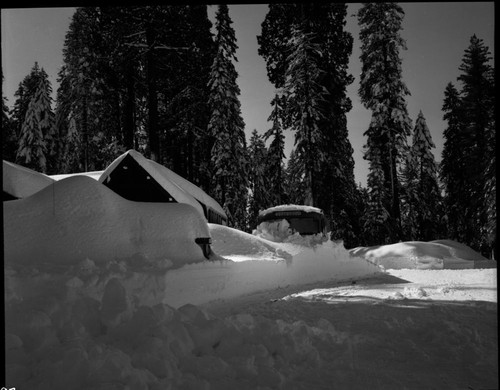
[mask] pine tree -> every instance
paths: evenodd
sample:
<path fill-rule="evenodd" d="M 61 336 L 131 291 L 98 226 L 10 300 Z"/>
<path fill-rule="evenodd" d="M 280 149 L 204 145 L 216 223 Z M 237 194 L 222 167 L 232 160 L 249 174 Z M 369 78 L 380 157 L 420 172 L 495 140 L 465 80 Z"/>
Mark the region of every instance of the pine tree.
<path fill-rule="evenodd" d="M 249 200 L 249 208 L 248 222 L 250 229 L 255 228 L 259 211 L 266 209 L 270 206 L 269 197 L 270 199 L 270 178 L 266 176 L 266 168 L 267 152 L 263 137 L 256 132 L 258 131 L 254 129 L 251 136 L 248 149 L 249 163 L 249 186 L 251 194 Z"/>
<path fill-rule="evenodd" d="M 410 216 L 416 224 L 414 234 L 411 239 L 424 241 L 437 240 L 442 233 L 441 222 L 442 215 L 441 202 L 441 196 L 437 179 L 437 166 L 431 149 L 435 147 L 429 130 L 422 112 L 420 110 L 415 126 L 413 134 L 413 144 L 410 153 L 412 157 L 410 161 L 414 166 L 408 169 L 413 173 L 412 180 L 408 180 L 406 189 L 409 193 L 410 205 Z"/>
<path fill-rule="evenodd" d="M 285 137 L 281 126 L 280 99 L 279 95 L 276 95 L 271 102 L 273 109 L 268 121 L 273 123 L 272 128 L 267 131 L 264 135 L 264 139 L 267 140 L 272 139 L 267 152 L 266 173 L 269 184 L 269 197 L 271 205 L 279 205 L 285 203 L 286 198 L 285 177 L 283 165 L 283 161 L 285 157 L 284 149 L 285 145 Z"/>
<path fill-rule="evenodd" d="M 321 54 L 317 45 L 313 44 L 313 36 L 298 29 L 292 31 L 292 44 L 293 50 L 288 59 L 289 65 L 286 71 L 285 78 L 284 93 L 287 99 L 286 109 L 292 129 L 295 133 L 295 144 L 299 159 L 303 161 L 306 184 L 305 204 L 312 206 L 317 204 L 316 186 L 315 179 L 319 172 L 320 164 L 324 158 L 322 147 L 323 141 L 322 134 L 319 128 L 319 121 L 324 117 L 320 107 L 326 90 L 318 82 L 321 72 L 318 66 L 317 59 Z"/>
<path fill-rule="evenodd" d="M 362 71 L 360 80 L 359 95 L 364 106 L 372 111 L 372 118 L 369 129 L 364 133 L 368 138 L 366 158 L 370 163 L 370 168 L 383 171 L 374 173 L 369 185 L 377 185 L 378 189 L 370 191 L 371 203 L 375 208 L 369 212 L 375 219 L 389 225 L 380 230 L 388 230 L 389 241 L 394 242 L 401 239 L 400 185 L 397 174 L 403 162 L 403 158 L 407 150 L 407 139 L 411 131 L 411 121 L 407 112 L 405 97 L 409 92 L 402 79 L 401 59 L 399 55 L 399 49 L 406 49 L 405 43 L 399 34 L 404 14 L 402 8 L 395 3 L 367 3 L 357 12 L 360 29 Z M 376 183 L 375 178 L 383 179 L 383 183 Z M 379 196 L 378 200 L 372 197 Z M 369 160 L 375 157 L 375 161 Z"/>
<path fill-rule="evenodd" d="M 17 162 L 29 168 L 45 173 L 46 171 L 46 162 L 47 146 L 40 126 L 39 125 L 36 113 L 37 112 L 35 99 L 33 99 L 28 107 L 26 114 L 25 120 L 21 129 L 21 136 L 19 141 L 19 145 L 17 153 Z"/>
<path fill-rule="evenodd" d="M 211 109 L 211 115 L 208 128 L 215 140 L 212 150 L 212 161 L 214 172 L 213 178 L 214 182 L 213 193 L 216 200 L 222 205 L 228 216 L 228 225 L 245 231 L 247 225 L 246 218 L 248 163 L 244 125 L 241 115 L 241 105 L 238 98 L 240 91 L 236 81 L 237 75 L 233 62 L 236 58 L 235 53 L 237 48 L 234 30 L 231 26 L 232 22 L 229 16 L 227 5 L 220 5 L 216 14 L 216 39 L 217 53 L 211 69 L 209 85 L 210 89 L 209 102 Z"/>
<path fill-rule="evenodd" d="M 471 219 L 468 223 L 480 225 L 483 229 L 475 229 L 471 231 L 472 235 L 467 238 L 470 245 L 486 254 L 490 251 L 490 244 L 484 233 L 484 229 L 488 221 L 488 211 L 489 205 L 485 197 L 486 181 L 486 173 L 494 155 L 490 151 L 487 144 L 487 140 L 492 138 L 488 133 L 494 129 L 494 88 L 493 81 L 494 77 L 493 68 L 489 63 L 491 59 L 489 49 L 484 45 L 484 41 L 473 35 L 470 40 L 470 44 L 465 52 L 462 63 L 459 68 L 463 72 L 458 78 L 463 87 L 461 93 L 463 108 L 466 120 L 466 131 L 470 138 L 470 148 L 466 148 L 468 167 L 468 179 L 471 191 L 469 209 Z M 491 170 L 488 176 L 491 177 Z"/>
<path fill-rule="evenodd" d="M 494 91 L 493 68 L 489 63 L 491 59 L 489 51 L 482 40 L 473 35 L 459 68 L 463 72 L 458 78 L 462 85 L 461 92 L 449 84 L 445 92 L 445 99 L 443 108 L 448 126 L 444 133 L 445 142 L 443 152 L 441 171 L 445 192 L 445 201 L 450 237 L 466 244 L 488 256 L 496 239 L 493 226 L 496 222 L 496 215 L 494 203 L 494 176 L 495 152 L 494 133 L 495 129 L 494 108 Z"/>
<path fill-rule="evenodd" d="M 269 79 L 277 89 L 283 88 L 286 80 L 286 72 L 289 67 L 290 54 L 296 50 L 293 46 L 298 40 L 291 39 L 294 32 L 300 30 L 310 37 L 312 45 L 317 47 L 320 54 L 314 59 L 321 76 L 315 82 L 323 88 L 323 96 L 317 107 L 322 115 L 316 121 L 321 137 L 321 161 L 315 161 L 318 165 L 317 171 L 322 173 L 314 178 L 317 206 L 323 209 L 331 225 L 336 230 L 334 239 L 342 239 L 352 245 L 357 245 L 357 241 L 362 237 L 360 229 L 359 198 L 354 178 L 354 167 L 353 150 L 348 137 L 346 114 L 351 108 L 351 102 L 346 92 L 346 87 L 354 80 L 348 73 L 349 57 L 352 51 L 352 35 L 344 30 L 347 8 L 346 4 L 322 3 L 305 4 L 301 3 L 293 4 L 270 4 L 268 13 L 262 25 L 262 34 L 258 36 L 259 52 L 265 59 Z M 292 119 L 287 108 L 288 102 L 284 99 L 282 106 L 281 123 L 284 129 L 290 128 Z"/>
<path fill-rule="evenodd" d="M 46 78 L 41 78 L 38 88 L 35 95 L 37 121 L 43 135 L 44 141 L 46 142 L 47 152 L 46 159 L 47 157 L 47 173 L 52 174 L 57 173 L 57 154 L 56 156 L 57 148 L 57 140 L 54 126 L 55 122 L 55 118 L 52 109 L 52 88 L 48 79 Z"/>
<path fill-rule="evenodd" d="M 17 146 L 17 139 L 15 131 L 13 122 L 10 116 L 10 112 L 7 106 L 6 102 L 7 98 L 2 96 L 2 155 L 4 160 L 13 162 L 15 161 Z M 2 76 L 2 82 L 3 80 L 3 74 Z"/>
<path fill-rule="evenodd" d="M 42 77 L 39 82 L 38 87 L 30 103 L 21 129 L 21 133 L 17 155 L 17 161 L 23 165 L 47 174 L 47 168 L 51 169 L 53 165 L 47 165 L 48 158 L 54 156 L 54 141 L 53 132 L 54 118 L 51 106 L 51 99 L 50 95 L 51 91 L 50 83 L 46 77 Z"/>
<path fill-rule="evenodd" d="M 462 103 L 459 92 L 453 84 L 449 83 L 446 88 L 445 93 L 445 97 L 443 106 L 444 118 L 448 125 L 444 132 L 444 144 L 440 173 L 441 179 L 443 183 L 445 193 L 444 202 L 446 212 L 447 230 L 450 237 L 464 243 L 466 242 L 466 238 L 470 233 L 467 232 L 468 228 L 467 219 L 465 213 L 468 204 L 469 192 L 466 176 L 466 155 L 465 151 L 468 147 L 464 144 L 469 142 L 465 132 L 465 116 L 462 107 Z"/>
<path fill-rule="evenodd" d="M 16 133 L 17 138 L 19 138 L 28 107 L 35 94 L 40 82 L 40 79 L 44 78 L 48 78 L 48 76 L 44 70 L 39 67 L 38 62 L 35 62 L 30 72 L 19 85 L 14 95 L 16 99 L 14 103 L 12 118 Z"/>
<path fill-rule="evenodd" d="M 369 162 L 369 171 L 367 180 L 368 190 L 368 200 L 366 213 L 363 217 L 363 228 L 366 241 L 368 245 L 380 245 L 390 243 L 394 233 L 392 230 L 394 227 L 390 220 L 390 215 L 387 205 L 390 205 L 388 192 L 382 183 L 386 183 L 385 175 L 382 163 L 383 159 L 380 148 L 373 144 L 375 143 L 373 137 L 368 137 L 368 143 L 365 157 Z"/>

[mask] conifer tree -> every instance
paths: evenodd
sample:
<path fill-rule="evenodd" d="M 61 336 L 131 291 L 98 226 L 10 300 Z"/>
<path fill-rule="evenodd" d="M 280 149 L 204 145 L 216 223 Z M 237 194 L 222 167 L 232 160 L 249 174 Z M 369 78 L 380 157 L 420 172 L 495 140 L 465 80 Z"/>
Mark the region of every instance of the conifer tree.
<path fill-rule="evenodd" d="M 491 59 L 489 50 L 482 40 L 473 35 L 470 40 L 470 45 L 466 50 L 461 64 L 459 68 L 463 73 L 457 78 L 462 84 L 461 98 L 466 121 L 466 129 L 470 139 L 470 147 L 466 148 L 467 158 L 467 177 L 470 184 L 470 203 L 468 207 L 471 219 L 469 223 L 480 225 L 483 229 L 474 229 L 471 236 L 467 238 L 470 245 L 486 254 L 490 251 L 490 244 L 484 233 L 484 228 L 488 221 L 488 211 L 489 205 L 487 201 L 485 192 L 487 179 L 485 173 L 488 172 L 488 167 L 494 164 L 494 156 L 487 144 L 487 140 L 492 138 L 489 132 L 494 132 L 494 77 L 493 68 L 489 63 Z M 488 176 L 491 177 L 491 169 Z"/>
<path fill-rule="evenodd" d="M 39 82 L 38 87 L 30 103 L 22 126 L 17 155 L 17 161 L 23 165 L 47 174 L 47 170 L 53 167 L 47 165 L 47 159 L 54 156 L 54 151 L 53 147 L 54 143 L 53 131 L 54 119 L 51 104 L 51 89 L 50 84 L 47 78 L 42 77 Z"/>
<path fill-rule="evenodd" d="M 217 54 L 212 65 L 209 83 L 210 90 L 209 101 L 211 112 L 208 128 L 215 140 L 212 150 L 213 177 L 214 183 L 212 192 L 216 200 L 221 204 L 228 216 L 228 225 L 245 231 L 247 225 L 246 218 L 248 163 L 244 125 L 241 115 L 241 105 L 239 99 L 240 90 L 236 82 L 237 74 L 232 60 L 237 60 L 235 54 L 237 48 L 234 30 L 231 26 L 232 22 L 229 16 L 227 5 L 219 5 L 216 15 L 216 38 Z"/>
<path fill-rule="evenodd" d="M 369 128 L 365 133 L 368 138 L 366 158 L 370 163 L 370 170 L 377 170 L 368 181 L 370 186 L 376 184 L 377 188 L 370 191 L 370 204 L 376 208 L 368 212 L 375 220 L 371 225 L 376 226 L 375 221 L 383 221 L 387 226 L 381 229 L 388 231 L 390 242 L 401 240 L 400 186 L 398 172 L 403 162 L 403 157 L 407 150 L 407 139 L 411 131 L 411 121 L 408 115 L 405 98 L 409 91 L 402 79 L 401 59 L 399 53 L 399 49 L 406 49 L 405 43 L 399 34 L 404 14 L 402 8 L 395 3 L 365 3 L 358 13 L 360 29 L 362 71 L 360 81 L 359 94 L 365 107 L 372 111 L 372 119 Z M 383 180 L 380 184 L 375 178 Z M 379 196 L 378 200 L 372 197 Z"/>
<path fill-rule="evenodd" d="M 25 120 L 21 129 L 21 135 L 18 148 L 16 161 L 26 167 L 45 173 L 46 171 L 46 162 L 47 146 L 36 116 L 36 103 L 34 99 L 30 103 L 27 110 Z"/>
<path fill-rule="evenodd" d="M 292 32 L 292 42 L 290 46 L 294 49 L 287 60 L 289 64 L 285 74 L 284 94 L 287 98 L 287 104 L 286 108 L 291 127 L 295 132 L 295 144 L 299 159 L 303 162 L 304 168 L 306 185 L 305 204 L 310 206 L 317 205 L 316 183 L 315 179 L 319 172 L 320 163 L 324 160 L 324 154 L 322 149 L 323 141 L 322 133 L 319 129 L 319 121 L 325 117 L 321 110 L 322 96 L 326 91 L 318 82 L 321 72 L 318 66 L 318 58 L 321 54 L 317 45 L 313 44 L 313 35 L 304 33 L 302 29 L 297 29 Z"/>
<path fill-rule="evenodd" d="M 408 163 L 415 165 L 408 170 L 413 173 L 407 182 L 406 190 L 409 195 L 410 211 L 410 216 L 413 220 L 415 230 L 410 238 L 411 240 L 430 241 L 440 238 L 439 235 L 443 233 L 441 226 L 442 211 L 441 202 L 441 196 L 437 179 L 437 166 L 431 149 L 435 147 L 429 130 L 422 112 L 420 110 L 415 126 L 413 134 L 413 144 L 410 152 L 411 158 Z"/>
<path fill-rule="evenodd" d="M 461 92 L 449 84 L 445 92 L 444 111 L 448 126 L 444 133 L 445 142 L 443 152 L 441 175 L 444 185 L 446 210 L 451 238 L 458 240 L 485 254 L 489 255 L 496 239 L 494 231 L 491 227 L 496 219 L 494 208 L 494 182 L 495 146 L 493 134 L 495 130 L 494 105 L 494 88 L 493 67 L 488 63 L 491 59 L 489 51 L 482 40 L 473 35 L 470 40 L 470 45 L 465 51 L 462 63 L 459 68 L 462 72 L 458 79 L 462 85 Z"/>
<path fill-rule="evenodd" d="M 15 161 L 16 154 L 17 148 L 17 139 L 14 127 L 13 122 L 10 116 L 10 111 L 6 103 L 7 98 L 2 96 L 2 155 L 4 160 L 12 162 Z"/>
<path fill-rule="evenodd" d="M 467 187 L 465 174 L 466 172 L 465 165 L 466 163 L 464 143 L 467 139 L 464 129 L 464 122 L 465 118 L 459 92 L 451 82 L 446 86 L 444 103 L 442 109 L 444 113 L 443 119 L 447 122 L 447 127 L 444 131 L 444 145 L 442 153 L 442 160 L 440 168 L 440 176 L 445 190 L 444 203 L 446 212 L 447 230 L 450 237 L 459 241 L 465 243 L 467 234 L 466 230 L 467 226 L 465 215 L 465 211 L 467 208 Z"/>
<path fill-rule="evenodd" d="M 21 133 L 21 128 L 25 119 L 29 104 L 34 96 L 39 85 L 41 78 L 48 78 L 48 76 L 44 70 L 39 65 L 36 61 L 30 72 L 19 85 L 14 95 L 16 99 L 14 103 L 12 118 L 16 133 L 17 138 L 19 138 Z"/>
<path fill-rule="evenodd" d="M 286 196 L 285 181 L 285 177 L 283 165 L 283 161 L 285 157 L 284 149 L 285 145 L 285 138 L 281 124 L 280 102 L 280 98 L 277 94 L 271 102 L 273 109 L 268 121 L 272 122 L 272 128 L 267 131 L 264 135 L 264 139 L 267 140 L 272 139 L 267 152 L 266 174 L 269 184 L 269 199 L 271 205 L 279 205 L 285 203 Z"/>
<path fill-rule="evenodd" d="M 394 224 L 390 223 L 390 214 L 387 206 L 390 205 L 388 192 L 383 184 L 386 180 L 382 162 L 383 158 L 381 154 L 381 150 L 372 137 L 368 137 L 368 141 L 365 157 L 369 162 L 369 171 L 367 180 L 368 192 L 368 199 L 367 208 L 363 218 L 363 227 L 366 243 L 369 245 L 379 245 L 391 243 L 391 239 L 394 235 Z"/>
<path fill-rule="evenodd" d="M 322 115 L 316 121 L 321 138 L 321 154 L 318 153 L 317 172 L 322 172 L 314 177 L 315 187 L 314 191 L 318 207 L 323 209 L 330 223 L 336 230 L 334 239 L 348 240 L 350 244 L 357 245 L 354 237 L 360 238 L 358 197 L 354 177 L 354 169 L 353 150 L 348 137 L 346 114 L 351 108 L 351 102 L 346 92 L 346 87 L 354 80 L 348 73 L 349 56 L 352 50 L 352 35 L 344 30 L 347 6 L 341 3 L 293 3 L 291 4 L 270 4 L 268 13 L 262 25 L 262 34 L 258 36 L 259 52 L 265 59 L 269 79 L 277 89 L 282 89 L 286 81 L 286 72 L 290 65 L 290 54 L 298 49 L 292 46 L 299 41 L 292 39 L 294 32 L 301 31 L 310 39 L 310 43 L 315 46 L 320 54 L 313 58 L 321 76 L 315 82 L 323 88 L 321 99 L 317 100 L 317 108 Z M 283 98 L 281 123 L 284 129 L 290 129 L 292 121 L 291 112 L 287 107 L 288 100 Z"/>
<path fill-rule="evenodd" d="M 248 149 L 249 163 L 249 185 L 250 193 L 248 223 L 250 229 L 255 228 L 259 211 L 260 211 L 269 207 L 270 189 L 270 178 L 266 176 L 266 162 L 268 153 L 266 149 L 263 137 L 256 132 L 258 131 L 254 129 L 251 136 Z"/>

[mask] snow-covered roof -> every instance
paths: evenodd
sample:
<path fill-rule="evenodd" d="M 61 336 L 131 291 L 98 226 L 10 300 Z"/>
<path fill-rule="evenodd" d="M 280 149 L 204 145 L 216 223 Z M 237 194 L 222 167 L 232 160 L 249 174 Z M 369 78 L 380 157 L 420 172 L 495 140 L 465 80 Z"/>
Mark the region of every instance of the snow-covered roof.
<path fill-rule="evenodd" d="M 17 198 L 24 198 L 29 196 L 54 183 L 54 179 L 44 174 L 16 164 L 3 160 L 3 191 Z"/>
<path fill-rule="evenodd" d="M 220 215 L 227 219 L 227 217 L 223 209 L 216 200 L 211 197 L 200 188 L 169 169 L 153 161 L 146 158 L 140 153 L 134 150 L 129 150 L 117 158 L 104 170 L 87 172 L 53 175 L 48 176 L 12 163 L 4 162 L 4 191 L 17 198 L 24 198 L 40 190 L 56 181 L 76 176 L 86 176 L 103 183 L 123 160 L 128 156 L 132 158 L 144 169 L 148 172 L 150 176 L 172 196 L 177 202 L 190 204 L 194 207 L 204 216 L 204 212 L 200 202 L 207 207 L 211 208 Z"/>
<path fill-rule="evenodd" d="M 281 205 L 273 207 L 263 210 L 259 212 L 259 216 L 263 216 L 271 213 L 281 211 L 279 212 L 288 211 L 294 211 L 313 212 L 321 214 L 324 212 L 320 209 L 312 206 L 300 205 L 288 204 L 286 205 Z"/>
<path fill-rule="evenodd" d="M 89 177 L 98 181 L 104 170 L 100 170 L 102 171 L 94 171 L 77 173 L 63 174 L 53 175 L 49 175 L 51 178 L 57 181 L 70 177 L 77 176 L 85 176 Z"/>
<path fill-rule="evenodd" d="M 203 216 L 204 214 L 203 209 L 199 202 L 187 189 L 182 187 L 178 182 L 182 182 L 179 179 L 175 180 L 173 178 L 175 174 L 167 168 L 146 158 L 140 153 L 134 150 L 128 150 L 113 161 L 101 175 L 99 178 L 99 182 L 104 183 L 105 181 L 127 156 L 129 156 L 135 160 L 141 167 L 149 173 L 151 177 L 167 191 L 177 202 L 189 204 L 196 208 Z M 197 188 L 197 193 L 201 193 L 203 191 L 197 187 L 193 185 L 192 186 Z"/>
<path fill-rule="evenodd" d="M 169 169 L 151 160 L 148 160 L 151 165 L 152 165 L 162 172 L 164 176 L 175 183 L 190 194 L 196 199 L 200 201 L 206 205 L 210 207 L 215 211 L 222 215 L 226 216 L 224 211 L 217 201 L 216 201 L 200 188 Z"/>

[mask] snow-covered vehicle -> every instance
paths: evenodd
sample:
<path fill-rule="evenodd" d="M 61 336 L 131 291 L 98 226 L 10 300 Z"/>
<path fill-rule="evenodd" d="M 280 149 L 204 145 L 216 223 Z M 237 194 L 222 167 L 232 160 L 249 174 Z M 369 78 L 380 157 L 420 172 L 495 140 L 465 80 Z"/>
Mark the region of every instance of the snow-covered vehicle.
<path fill-rule="evenodd" d="M 328 231 L 328 222 L 322 210 L 318 208 L 310 206 L 288 204 L 273 207 L 260 211 L 257 220 L 257 226 L 253 234 L 275 241 L 280 241 L 296 234 L 302 236 L 319 235 L 326 236 Z"/>

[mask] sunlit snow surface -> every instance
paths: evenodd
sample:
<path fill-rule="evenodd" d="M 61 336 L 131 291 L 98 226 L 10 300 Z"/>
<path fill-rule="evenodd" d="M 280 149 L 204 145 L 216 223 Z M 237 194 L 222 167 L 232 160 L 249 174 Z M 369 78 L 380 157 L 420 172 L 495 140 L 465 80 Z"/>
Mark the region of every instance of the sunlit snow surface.
<path fill-rule="evenodd" d="M 132 207 L 84 178 L 59 181 L 55 188 L 67 193 L 67 205 L 54 210 L 50 191 L 4 206 L 5 224 L 10 224 L 5 240 L 27 246 L 23 249 L 8 247 L 5 269 L 6 362 L 7 386 L 22 389 L 140 389 L 432 389 L 498 389 L 496 269 L 380 270 L 377 258 L 352 257 L 339 242 L 310 242 L 296 237 L 289 242 L 273 242 L 220 225 L 199 226 L 183 217 L 182 209 L 136 205 Z M 182 235 L 194 236 L 203 233 L 213 238 L 214 261 L 204 261 L 198 246 L 180 245 Z M 49 258 L 50 246 L 68 251 L 65 258 Z M 448 244 L 455 248 L 454 259 L 467 258 L 459 244 Z M 395 248 L 380 247 L 381 259 Z M 114 250 L 108 258 L 100 255 Z M 25 237 L 35 237 L 35 245 Z"/>
<path fill-rule="evenodd" d="M 410 241 L 397 243 L 388 245 L 369 247 L 360 247 L 352 249 L 349 252 L 354 256 L 362 257 L 371 261 L 387 269 L 463 269 L 474 268 L 474 262 L 487 262 L 487 259 L 467 246 L 458 243 L 451 240 L 439 240 L 430 242 Z"/>

